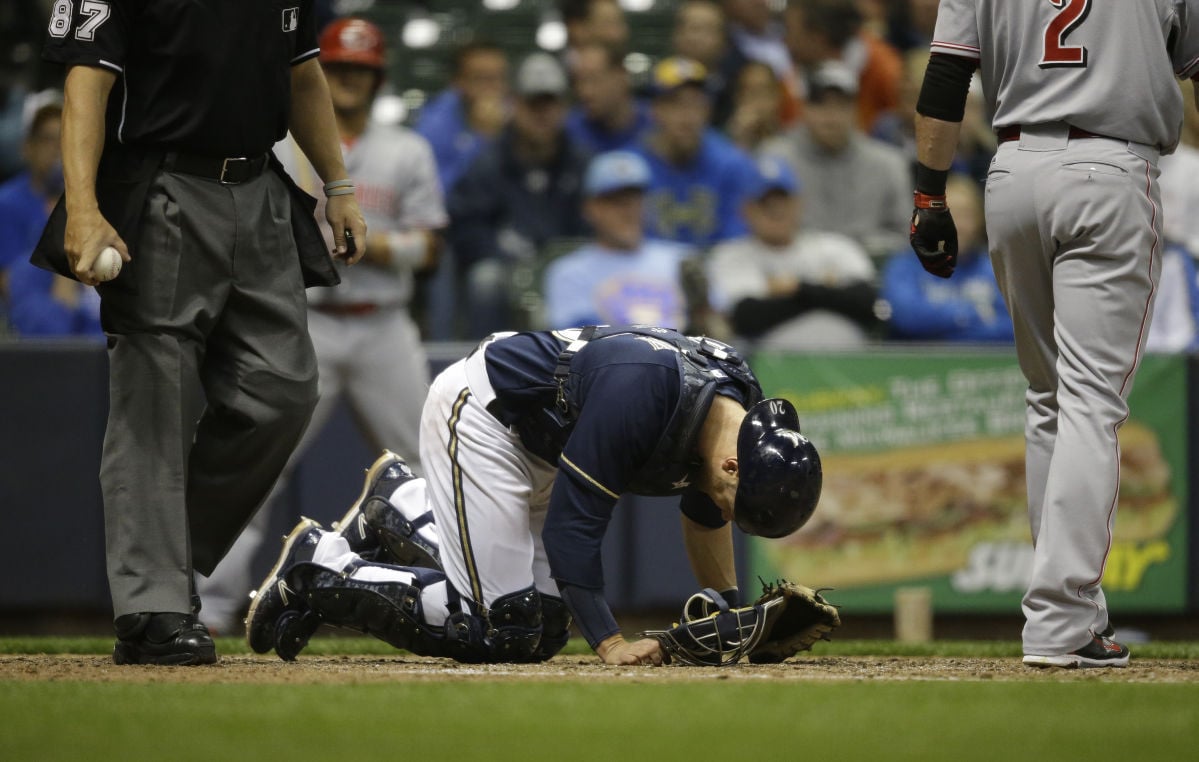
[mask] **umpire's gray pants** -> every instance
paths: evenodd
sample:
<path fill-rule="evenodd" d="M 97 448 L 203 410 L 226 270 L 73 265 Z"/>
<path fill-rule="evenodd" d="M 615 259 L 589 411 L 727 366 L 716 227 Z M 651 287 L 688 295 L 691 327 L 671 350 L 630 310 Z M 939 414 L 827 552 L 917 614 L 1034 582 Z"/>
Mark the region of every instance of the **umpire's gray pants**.
<path fill-rule="evenodd" d="M 986 185 L 986 220 L 995 273 L 1014 322 L 1017 357 L 1029 385 L 1026 397 L 1026 464 L 1030 527 L 1035 550 L 1030 584 L 1024 599 L 1024 654 L 1059 655 L 1080 648 L 1109 623 L 1101 582 L 1110 549 L 1119 489 L 1120 455 L 1117 431 L 1129 415 L 1127 401 L 1147 337 L 1161 261 L 1161 221 L 1156 148 L 1108 139 L 1070 139 L 1065 124 L 1024 128 L 1019 142 L 1001 144 L 991 166 Z"/>
<path fill-rule="evenodd" d="M 160 172 L 149 192 L 133 260 L 117 280 L 102 289 L 102 321 L 109 338 L 110 408 L 100 472 L 105 511 L 107 566 L 115 616 L 144 611 L 189 611 L 192 569 L 209 574 L 271 488 L 307 424 L 317 397 L 317 369 L 307 326 L 304 287 L 291 230 L 289 196 L 280 179 L 270 171 L 236 186 L 176 173 Z"/>

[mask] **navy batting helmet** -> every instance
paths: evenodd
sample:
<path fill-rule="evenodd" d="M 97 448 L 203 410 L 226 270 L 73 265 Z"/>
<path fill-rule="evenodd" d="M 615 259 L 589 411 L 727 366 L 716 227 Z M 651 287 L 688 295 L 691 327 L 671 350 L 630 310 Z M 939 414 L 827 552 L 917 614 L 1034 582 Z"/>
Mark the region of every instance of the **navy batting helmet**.
<path fill-rule="evenodd" d="M 810 441 L 800 434 L 798 414 L 793 405 L 784 399 L 770 398 L 761 401 L 750 407 L 740 427 L 737 445 L 739 483 L 734 504 L 734 522 L 748 534 L 774 538 L 786 536 L 803 526 L 813 514 L 821 492 L 822 472 L 819 455 Z"/>

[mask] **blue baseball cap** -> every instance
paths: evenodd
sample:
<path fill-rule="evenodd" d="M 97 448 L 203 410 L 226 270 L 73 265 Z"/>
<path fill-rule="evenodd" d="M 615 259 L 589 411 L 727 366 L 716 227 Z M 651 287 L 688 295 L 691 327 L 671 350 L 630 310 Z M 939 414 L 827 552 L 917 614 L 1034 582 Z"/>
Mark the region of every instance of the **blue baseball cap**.
<path fill-rule="evenodd" d="M 583 187 L 584 193 L 588 196 L 602 195 L 625 189 L 645 190 L 651 181 L 651 170 L 645 160 L 636 153 L 624 150 L 618 150 L 600 154 L 592 160 L 585 174 Z"/>
<path fill-rule="evenodd" d="M 751 189 L 750 198 L 756 200 L 760 199 L 772 191 L 780 191 L 790 195 L 797 195 L 802 189 L 802 184 L 789 165 L 787 161 L 777 156 L 765 156 L 758 159 L 756 165 L 756 177 Z"/>

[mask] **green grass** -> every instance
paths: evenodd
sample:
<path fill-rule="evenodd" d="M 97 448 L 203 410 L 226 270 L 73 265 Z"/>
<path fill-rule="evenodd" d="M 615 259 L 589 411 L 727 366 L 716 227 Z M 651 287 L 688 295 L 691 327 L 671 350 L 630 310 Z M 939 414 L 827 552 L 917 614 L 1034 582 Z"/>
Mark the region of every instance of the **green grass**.
<path fill-rule="evenodd" d="M 1199 686 L 1113 683 L 1023 683 L 885 682 L 815 683 L 723 681 L 642 684 L 632 681 L 596 683 L 530 682 L 405 682 L 358 685 L 131 684 L 123 683 L 0 683 L 0 758 L 7 760 L 288 760 L 569 760 L 808 760 L 1168 760 L 1192 758 L 1199 736 Z"/>
<path fill-rule="evenodd" d="M 882 640 L 835 640 L 818 644 L 813 651 L 818 655 L 841 656 L 924 656 L 970 658 L 1003 658 L 1020 656 L 1021 650 L 1018 641 L 936 641 L 920 644 L 905 644 Z M 9 637 L 0 639 L 0 654 L 103 654 L 112 652 L 113 638 Z M 372 655 L 385 656 L 395 654 L 395 650 L 383 642 L 367 637 L 328 637 L 317 635 L 303 652 L 312 655 Z M 1199 659 L 1199 642 L 1163 641 L 1131 645 L 1136 659 Z M 217 638 L 218 653 L 226 655 L 239 655 L 251 653 L 242 638 Z M 564 650 L 565 654 L 590 654 L 590 649 L 582 639 L 573 639 Z"/>
<path fill-rule="evenodd" d="M 446 680 L 398 676 L 394 682 L 324 683 L 297 678 L 290 684 L 253 684 L 249 682 L 179 683 L 167 671 L 152 681 L 0 681 L 0 760 L 51 762 L 59 760 L 284 760 L 288 762 L 379 759 L 420 762 L 563 759 L 567 762 L 665 760 L 765 761 L 769 760 L 896 761 L 1172 760 L 1193 758 L 1199 743 L 1199 682 L 1163 684 L 1087 680 L 969 681 L 806 680 L 705 678 L 682 681 L 645 680 L 634 673 L 613 680 L 561 679 Z M 887 641 L 849 640 L 818 644 L 816 655 L 869 656 L 1018 657 L 1018 642 L 941 641 L 907 646 Z M 110 638 L 0 638 L 0 654 L 109 654 Z M 392 655 L 396 651 L 369 637 L 317 637 L 306 652 L 315 655 Z M 1136 659 L 1199 659 L 1199 642 L 1137 644 Z M 221 638 L 217 647 L 226 656 L 248 652 L 241 639 Z M 590 652 L 578 639 L 567 648 L 574 653 Z"/>

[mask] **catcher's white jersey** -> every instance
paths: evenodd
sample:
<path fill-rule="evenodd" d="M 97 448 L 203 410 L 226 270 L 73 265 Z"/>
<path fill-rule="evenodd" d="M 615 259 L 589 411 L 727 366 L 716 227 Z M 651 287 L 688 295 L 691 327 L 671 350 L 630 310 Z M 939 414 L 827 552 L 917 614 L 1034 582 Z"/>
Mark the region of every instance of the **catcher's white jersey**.
<path fill-rule="evenodd" d="M 931 51 L 979 59 L 985 96 L 994 116 L 995 128 L 1060 121 L 1091 132 L 1172 150 L 1178 141 L 1183 102 L 1173 77 L 1187 78 L 1199 71 L 1199 0 L 941 0 Z"/>
<path fill-rule="evenodd" d="M 355 194 L 370 233 L 442 228 L 447 221 L 442 192 L 431 148 L 423 137 L 408 128 L 371 123 L 352 145 L 343 145 L 343 156 L 348 174 L 356 184 Z M 313 289 L 308 292 L 310 302 L 371 303 L 383 306 L 404 306 L 411 300 L 413 285 L 411 270 L 383 268 L 364 260 L 351 267 L 341 269 L 342 283 L 334 289 Z M 275 154 L 298 185 L 319 199 L 317 218 L 323 220 L 324 198 L 320 180 L 290 135 L 275 147 Z"/>

